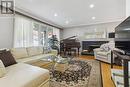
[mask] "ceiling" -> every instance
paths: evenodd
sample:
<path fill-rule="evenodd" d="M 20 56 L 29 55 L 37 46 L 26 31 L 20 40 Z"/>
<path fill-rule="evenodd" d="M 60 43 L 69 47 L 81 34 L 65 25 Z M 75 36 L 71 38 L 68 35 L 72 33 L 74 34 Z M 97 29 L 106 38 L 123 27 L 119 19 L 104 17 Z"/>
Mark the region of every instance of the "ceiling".
<path fill-rule="evenodd" d="M 50 21 L 65 28 L 77 26 L 88 25 L 93 24 L 104 23 L 108 22 L 119 21 L 125 18 L 125 0 L 15 0 L 15 3 L 16 7 L 24 10 L 27 11 L 32 14 L 37 15 L 37 16 L 42 18 L 48 21 Z M 90 8 L 91 3 L 92 4 L 95 6 L 92 8 Z M 93 16 L 93 20 L 92 18 Z"/>

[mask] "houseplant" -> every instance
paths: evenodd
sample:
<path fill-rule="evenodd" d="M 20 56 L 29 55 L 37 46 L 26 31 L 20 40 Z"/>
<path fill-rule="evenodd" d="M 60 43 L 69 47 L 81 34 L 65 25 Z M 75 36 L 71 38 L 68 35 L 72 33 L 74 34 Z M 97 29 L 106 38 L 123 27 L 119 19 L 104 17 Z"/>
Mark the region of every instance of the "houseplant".
<path fill-rule="evenodd" d="M 59 42 L 56 35 L 52 35 L 51 39 L 50 37 L 48 41 L 49 43 L 49 47 L 52 49 L 54 49 L 58 51 L 59 54 L 59 45 L 60 47 Z"/>

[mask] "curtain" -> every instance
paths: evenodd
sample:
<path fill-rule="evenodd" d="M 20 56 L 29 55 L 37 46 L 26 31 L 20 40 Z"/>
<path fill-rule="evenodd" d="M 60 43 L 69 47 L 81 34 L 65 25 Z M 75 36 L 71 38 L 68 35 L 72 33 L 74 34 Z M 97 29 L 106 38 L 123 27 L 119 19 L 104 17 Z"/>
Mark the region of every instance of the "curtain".
<path fill-rule="evenodd" d="M 24 47 L 33 46 L 33 38 L 32 40 L 33 36 L 33 32 L 32 34 L 33 30 L 32 25 L 32 21 L 31 20 L 27 18 L 22 16 L 16 15 L 15 18 L 14 33 L 14 47 Z"/>
<path fill-rule="evenodd" d="M 43 24 L 41 24 L 40 27 L 39 33 L 40 31 L 39 38 L 40 38 L 39 42 L 40 40 L 39 44 L 43 46 L 47 45 L 46 44 L 47 38 L 47 34 L 46 29 L 47 31 L 47 26 Z"/>
<path fill-rule="evenodd" d="M 59 41 L 60 39 L 60 30 L 56 28 L 54 28 L 50 26 L 48 26 L 44 24 L 38 22 L 32 19 L 19 15 L 15 15 L 14 35 L 14 47 L 22 47 L 37 46 L 48 46 L 48 38 L 52 37 L 52 35 L 56 35 L 58 39 Z"/>

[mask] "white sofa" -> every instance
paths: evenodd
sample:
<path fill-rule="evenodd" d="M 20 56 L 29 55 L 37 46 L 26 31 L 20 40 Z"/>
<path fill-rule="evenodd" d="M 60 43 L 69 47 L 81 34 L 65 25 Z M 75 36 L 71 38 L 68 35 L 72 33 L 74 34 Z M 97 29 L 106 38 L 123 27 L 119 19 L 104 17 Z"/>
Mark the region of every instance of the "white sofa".
<path fill-rule="evenodd" d="M 107 51 L 104 51 L 104 50 L 100 48 L 96 48 L 95 50 L 94 48 L 94 53 L 95 59 L 99 60 L 104 62 L 111 63 L 111 50 Z"/>
<path fill-rule="evenodd" d="M 115 42 L 113 41 L 109 41 L 111 42 L 103 44 L 99 47 L 101 48 L 98 48 L 94 49 L 94 53 L 95 59 L 109 63 L 111 63 L 111 52 L 114 48 L 115 50 Z M 114 59 L 113 60 L 114 62 Z"/>
<path fill-rule="evenodd" d="M 6 67 L 6 73 L 4 77 L 0 78 L 0 87 L 49 87 L 49 77 L 50 79 L 49 71 L 45 69 L 44 69 L 34 66 L 27 64 L 21 63 L 17 63 L 19 64 L 16 64 Z"/>
<path fill-rule="evenodd" d="M 18 63 L 10 66 L 6 67 L 6 75 L 4 77 L 0 78 L 0 87 L 49 87 L 49 80 L 50 78 L 49 71 L 45 69 L 39 67 L 33 66 L 31 65 L 35 65 L 40 66 L 44 65 L 44 62 L 41 62 L 40 59 L 48 57 L 53 55 L 57 55 L 57 51 L 54 50 L 49 53 L 44 54 L 43 47 L 28 47 L 26 48 L 14 48 L 10 49 L 11 52 L 14 57 Z"/>
<path fill-rule="evenodd" d="M 57 51 L 55 50 L 50 51 L 52 52 L 46 53 L 44 52 L 43 47 L 39 46 L 35 47 L 31 47 L 23 48 L 13 48 L 12 47 L 11 52 L 16 60 L 16 61 L 22 63 L 20 62 L 25 63 L 38 66 L 41 67 L 39 66 L 47 65 L 45 64 L 49 62 L 45 62 L 41 61 L 41 59 L 46 58 L 50 56 L 56 56 L 57 55 Z"/>

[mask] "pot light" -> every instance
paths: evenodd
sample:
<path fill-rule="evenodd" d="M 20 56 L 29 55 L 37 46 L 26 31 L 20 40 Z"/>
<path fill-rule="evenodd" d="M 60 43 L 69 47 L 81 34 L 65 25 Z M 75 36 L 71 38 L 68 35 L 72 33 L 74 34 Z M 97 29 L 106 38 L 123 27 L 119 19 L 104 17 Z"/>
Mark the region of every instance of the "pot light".
<path fill-rule="evenodd" d="M 90 6 L 90 8 L 94 8 L 94 4 L 90 4 L 89 8 Z"/>
<path fill-rule="evenodd" d="M 56 17 L 59 15 L 56 13 L 53 15 Z"/>
<path fill-rule="evenodd" d="M 95 18 L 97 17 L 92 17 L 93 20 L 97 19 Z"/>
<path fill-rule="evenodd" d="M 68 21 L 64 22 L 67 24 L 70 22 Z"/>

